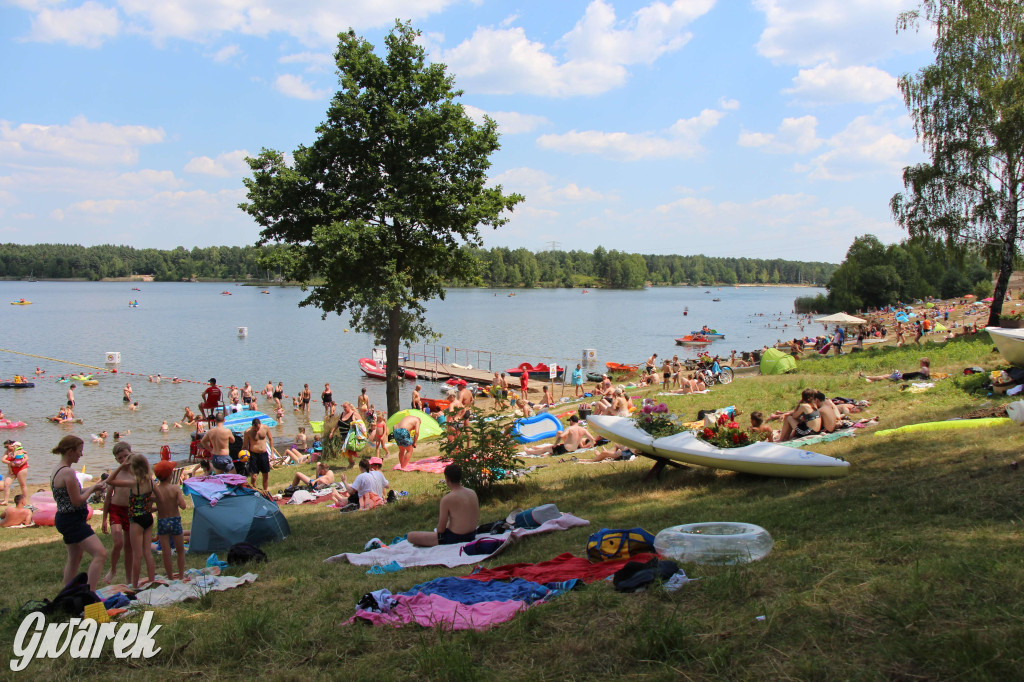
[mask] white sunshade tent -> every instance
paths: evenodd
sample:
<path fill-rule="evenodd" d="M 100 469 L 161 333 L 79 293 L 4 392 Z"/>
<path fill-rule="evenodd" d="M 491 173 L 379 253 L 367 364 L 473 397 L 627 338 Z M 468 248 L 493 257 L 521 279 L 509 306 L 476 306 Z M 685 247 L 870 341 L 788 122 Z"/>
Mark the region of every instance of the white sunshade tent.
<path fill-rule="evenodd" d="M 845 313 L 837 313 L 835 314 L 819 318 L 815 320 L 816 323 L 848 325 L 849 324 L 864 324 L 868 321 L 864 319 L 849 315 Z"/>

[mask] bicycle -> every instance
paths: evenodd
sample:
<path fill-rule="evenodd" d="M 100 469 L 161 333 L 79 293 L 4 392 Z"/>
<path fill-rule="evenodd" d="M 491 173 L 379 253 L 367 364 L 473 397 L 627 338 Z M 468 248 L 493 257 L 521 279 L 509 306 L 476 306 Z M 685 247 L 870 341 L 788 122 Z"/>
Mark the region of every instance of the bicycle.
<path fill-rule="evenodd" d="M 734 371 L 729 367 L 721 367 L 716 360 L 710 367 L 699 371 L 701 379 L 706 386 L 710 387 L 717 383 L 724 385 L 731 383 L 734 377 Z"/>

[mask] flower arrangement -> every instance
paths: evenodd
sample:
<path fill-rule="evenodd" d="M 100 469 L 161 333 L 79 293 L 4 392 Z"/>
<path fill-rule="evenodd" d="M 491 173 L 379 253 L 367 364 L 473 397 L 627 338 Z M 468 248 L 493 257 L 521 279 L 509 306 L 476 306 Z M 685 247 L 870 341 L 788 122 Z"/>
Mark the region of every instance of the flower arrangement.
<path fill-rule="evenodd" d="M 675 422 L 674 415 L 669 415 L 667 406 L 664 402 L 656 404 L 649 400 L 645 400 L 643 407 L 636 414 L 633 419 L 637 427 L 645 431 L 655 438 L 671 435 L 680 431 L 680 427 Z"/>
<path fill-rule="evenodd" d="M 728 414 L 723 413 L 718 417 L 717 422 L 714 426 L 706 426 L 697 432 L 698 437 L 719 448 L 735 448 L 744 446 L 764 439 L 765 435 L 757 432 L 747 432 L 741 429 L 738 423 L 731 420 Z"/>
<path fill-rule="evenodd" d="M 697 360 L 703 367 L 710 367 L 714 362 L 714 360 L 707 351 L 698 353 Z"/>
<path fill-rule="evenodd" d="M 1018 325 L 1024 321 L 1024 311 L 1014 310 L 1015 311 L 1001 313 L 1000 318 L 1000 324 L 1003 326 L 1009 326 L 1004 323 L 1010 322 Z"/>

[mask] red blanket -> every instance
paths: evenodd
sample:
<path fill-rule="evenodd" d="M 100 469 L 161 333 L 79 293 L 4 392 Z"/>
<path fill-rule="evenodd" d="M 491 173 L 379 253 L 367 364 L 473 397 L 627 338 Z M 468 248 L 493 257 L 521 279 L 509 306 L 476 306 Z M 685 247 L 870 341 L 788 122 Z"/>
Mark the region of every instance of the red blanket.
<path fill-rule="evenodd" d="M 549 560 L 534 564 L 526 563 L 512 564 L 491 568 L 481 568 L 465 578 L 484 581 L 489 580 L 508 580 L 516 577 L 542 584 L 578 579 L 586 583 L 594 582 L 605 578 L 615 573 L 630 561 L 646 562 L 657 556 L 652 554 L 640 554 L 628 559 L 596 563 L 591 563 L 588 559 L 576 557 L 569 553 L 563 553 Z"/>

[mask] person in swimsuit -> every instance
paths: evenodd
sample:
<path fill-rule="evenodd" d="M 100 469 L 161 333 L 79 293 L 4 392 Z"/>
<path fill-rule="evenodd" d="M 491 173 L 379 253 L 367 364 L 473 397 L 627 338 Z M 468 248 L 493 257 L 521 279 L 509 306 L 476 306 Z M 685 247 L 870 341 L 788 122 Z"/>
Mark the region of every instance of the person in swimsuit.
<path fill-rule="evenodd" d="M 372 431 L 370 435 L 370 441 L 375 447 L 375 456 L 381 457 L 381 450 L 385 459 L 387 455 L 386 421 L 384 412 L 382 411 L 376 414 L 375 420 Z"/>
<path fill-rule="evenodd" d="M 10 476 L 18 482 L 22 495 L 27 495 L 26 481 L 27 479 L 27 469 L 29 468 L 28 457 L 20 442 L 11 440 L 4 441 L 5 450 L 3 458 L 3 462 L 8 465 Z M 7 506 L 10 489 L 9 485 L 4 491 L 4 496 L 3 505 Z"/>
<path fill-rule="evenodd" d="M 321 398 L 324 409 L 325 417 L 333 413 L 334 406 L 333 393 L 329 383 L 325 383 Z"/>
<path fill-rule="evenodd" d="M 263 425 L 259 418 L 254 418 L 249 429 L 243 434 L 243 441 L 242 448 L 249 451 L 250 455 L 248 466 L 252 487 L 255 487 L 257 471 L 262 474 L 262 492 L 269 494 L 268 483 L 270 468 L 270 455 L 274 448 L 272 434 L 267 426 Z"/>
<path fill-rule="evenodd" d="M 369 409 L 369 401 L 366 389 L 364 386 L 357 400 L 356 408 L 365 420 L 367 419 L 367 413 Z"/>
<path fill-rule="evenodd" d="M 132 454 L 120 466 L 108 480 L 111 485 L 117 487 L 128 487 L 129 494 L 130 540 L 135 551 L 130 585 L 140 588 L 141 563 L 145 557 L 148 578 L 147 583 L 155 581 L 155 562 L 152 554 L 153 512 L 153 471 L 146 457 L 140 454 Z M 118 474 L 127 470 L 131 472 L 133 478 L 127 481 L 118 478 Z"/>
<path fill-rule="evenodd" d="M 553 443 L 527 447 L 524 454 L 535 455 L 558 456 L 573 452 L 581 448 L 585 449 L 595 446 L 596 438 L 585 428 L 579 425 L 580 419 L 578 415 L 572 415 L 569 420 L 571 425 L 564 431 L 559 431 Z"/>
<path fill-rule="evenodd" d="M 87 500 L 95 492 L 105 490 L 106 484 L 102 480 L 84 491 L 72 467 L 82 458 L 84 443 L 82 439 L 73 435 L 66 435 L 51 452 L 61 457 L 61 464 L 50 476 L 51 489 L 57 509 L 53 524 L 61 534 L 67 549 L 67 561 L 64 569 L 62 585 L 67 585 L 77 575 L 83 554 L 88 553 L 91 559 L 87 572 L 90 589 L 95 590 L 107 556 L 106 549 L 87 522 L 88 511 Z"/>
<path fill-rule="evenodd" d="M 309 457 L 305 454 L 307 449 L 307 440 L 306 429 L 304 426 L 300 426 L 293 442 L 286 450 L 284 454 L 290 461 L 296 464 L 303 464 Z"/>
<path fill-rule="evenodd" d="M 122 399 L 123 403 L 127 404 L 131 403 L 132 392 L 132 388 L 130 383 L 126 383 L 126 384 L 123 390 L 123 397 Z"/>
<path fill-rule="evenodd" d="M 469 542 L 475 539 L 476 529 L 479 523 L 479 502 L 475 491 L 461 486 L 462 472 L 459 464 L 449 464 L 444 471 L 444 476 L 450 492 L 442 498 L 437 526 L 435 532 L 415 531 L 408 533 L 407 540 L 413 545 L 422 547 Z"/>
<path fill-rule="evenodd" d="M 102 530 L 105 535 L 112 532 L 113 543 L 110 568 L 104 577 L 104 582 L 108 584 L 114 582 L 118 562 L 122 549 L 124 550 L 125 582 L 131 583 L 131 568 L 134 564 L 130 532 L 130 517 L 128 503 L 129 499 L 128 488 L 124 486 L 114 486 L 112 482 L 114 475 L 108 478 L 107 493 L 104 500 Z M 120 441 L 113 446 L 113 455 L 119 467 L 132 455 L 131 445 L 126 441 Z M 118 469 L 122 472 L 118 475 L 129 487 L 134 480 L 130 471 Z"/>
<path fill-rule="evenodd" d="M 802 391 L 800 401 L 791 413 L 784 417 L 779 441 L 784 441 L 819 433 L 822 427 L 822 421 L 820 413 L 816 405 L 817 389 L 807 388 Z"/>
<path fill-rule="evenodd" d="M 234 436 L 231 431 L 224 426 L 224 417 L 223 413 L 218 413 L 215 418 L 216 426 L 205 433 L 200 442 L 201 447 L 211 455 L 211 464 L 218 473 L 227 473 L 235 467 L 230 456 L 229 444 L 234 442 Z"/>
<path fill-rule="evenodd" d="M 153 490 L 158 514 L 157 530 L 166 576 L 170 579 L 184 579 L 185 552 L 184 547 L 184 533 L 181 522 L 180 511 L 186 509 L 186 502 L 180 485 L 171 482 L 175 468 L 175 463 L 171 461 L 160 461 L 153 467 L 160 484 Z M 176 553 L 178 570 L 176 574 L 172 572 L 171 559 L 172 544 Z"/>
<path fill-rule="evenodd" d="M 279 381 L 276 387 L 272 392 L 272 396 L 278 409 L 282 407 L 281 401 L 283 397 L 283 382 Z"/>
<path fill-rule="evenodd" d="M 392 432 L 393 437 L 395 442 L 399 448 L 398 454 L 400 467 L 404 467 L 408 465 L 417 442 L 421 426 L 421 422 L 420 418 L 413 415 L 407 415 L 396 424 Z"/>
<path fill-rule="evenodd" d="M 308 416 L 309 410 L 309 405 L 311 398 L 311 391 L 307 382 L 299 396 L 303 412 Z"/>
<path fill-rule="evenodd" d="M 422 389 L 420 384 L 416 384 L 412 393 L 411 400 L 411 409 L 423 410 L 423 406 L 420 392 Z"/>
<path fill-rule="evenodd" d="M 248 409 L 255 409 L 255 405 L 256 405 L 254 393 L 252 387 L 248 381 L 246 381 L 241 392 L 243 405 Z"/>

